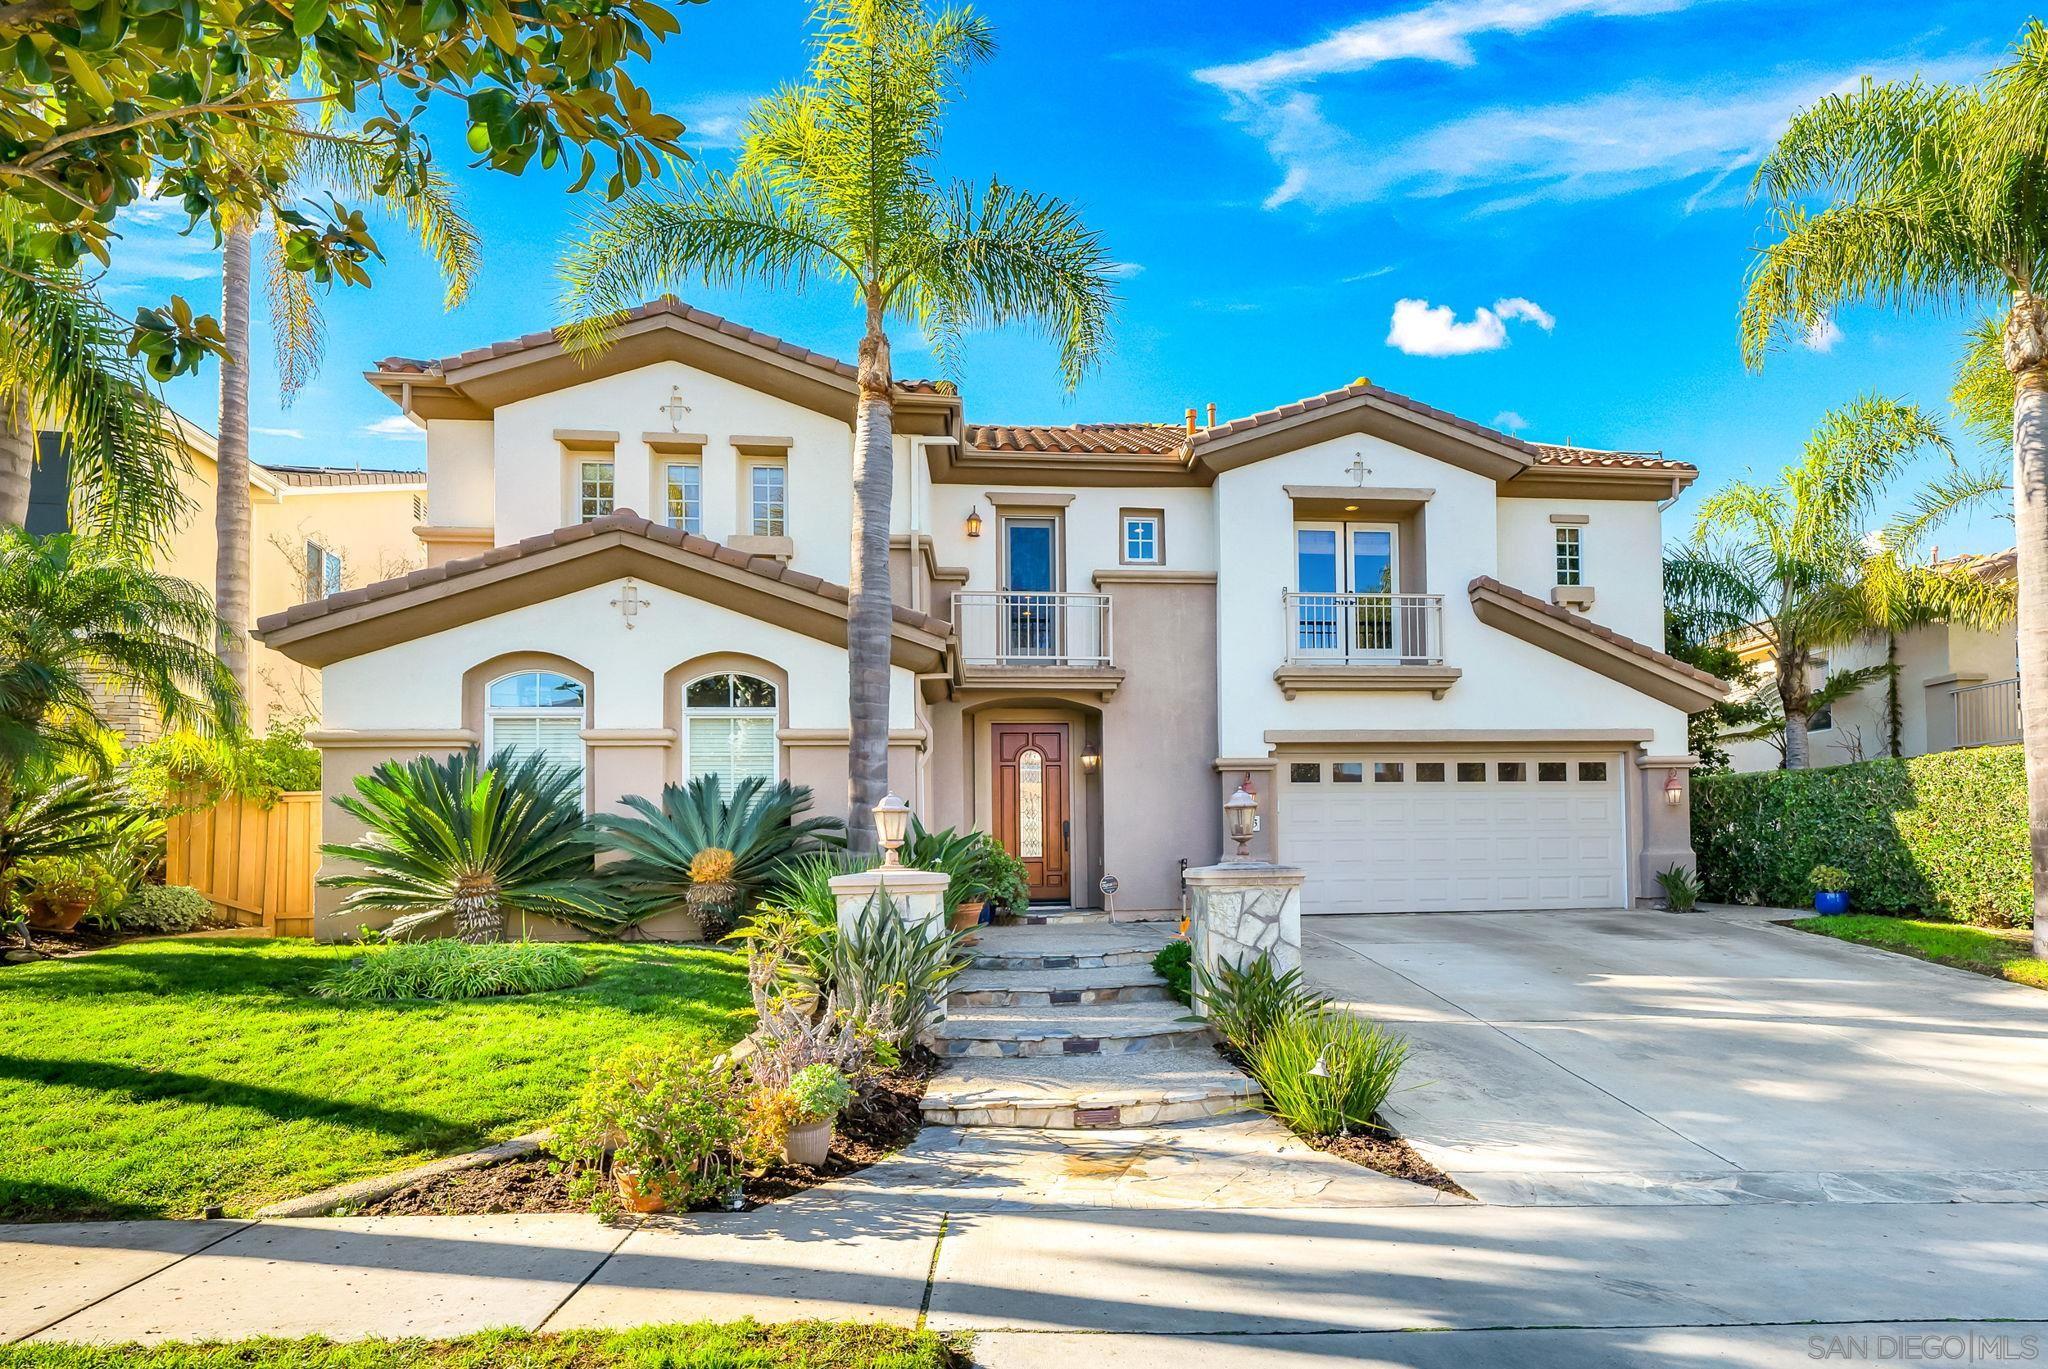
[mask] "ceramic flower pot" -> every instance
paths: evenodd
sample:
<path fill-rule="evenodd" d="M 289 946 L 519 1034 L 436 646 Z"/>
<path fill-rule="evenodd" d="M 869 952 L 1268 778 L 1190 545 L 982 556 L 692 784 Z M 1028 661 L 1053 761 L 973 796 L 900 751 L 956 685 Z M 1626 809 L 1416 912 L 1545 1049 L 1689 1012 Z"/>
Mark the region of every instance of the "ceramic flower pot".
<path fill-rule="evenodd" d="M 833 1131 L 833 1119 L 826 1118 L 801 1123 L 791 1128 L 785 1142 L 785 1159 L 790 1164 L 815 1169 L 822 1167 L 828 1158 Z"/>
<path fill-rule="evenodd" d="M 667 1211 L 668 1207 L 664 1193 L 658 1182 L 651 1181 L 643 1185 L 639 1171 L 615 1166 L 613 1173 L 622 1206 L 635 1213 L 659 1213 Z"/>
<path fill-rule="evenodd" d="M 1848 911 L 1850 901 L 1848 891 L 1817 891 L 1814 896 L 1814 909 L 1822 915 L 1840 915 Z"/>
<path fill-rule="evenodd" d="M 61 901 L 38 901 L 29 908 L 28 917 L 31 927 L 39 930 L 66 932 L 73 930 L 91 906 L 90 898 Z"/>
<path fill-rule="evenodd" d="M 981 925 L 986 900 L 976 899 L 964 901 L 956 907 L 951 919 L 950 928 L 955 931 L 967 930 Z"/>

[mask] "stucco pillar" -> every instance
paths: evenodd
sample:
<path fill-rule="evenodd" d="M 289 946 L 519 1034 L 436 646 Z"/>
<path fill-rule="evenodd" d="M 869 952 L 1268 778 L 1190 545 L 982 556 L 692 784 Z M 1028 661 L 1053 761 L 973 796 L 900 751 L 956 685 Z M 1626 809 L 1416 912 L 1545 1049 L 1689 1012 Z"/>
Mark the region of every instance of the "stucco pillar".
<path fill-rule="evenodd" d="M 1958 690 L 1983 682 L 1985 678 L 1982 674 L 1956 672 L 1923 681 L 1923 706 L 1925 722 L 1925 753 L 1930 754 L 1955 748 L 1961 743 L 1957 728 L 1955 695 Z M 1907 746 L 1907 754 L 1913 754 Z"/>
<path fill-rule="evenodd" d="M 946 873 L 896 866 L 840 875 L 829 880 L 842 926 L 861 918 L 872 901 L 885 891 L 898 916 L 908 925 L 921 929 L 928 940 L 946 934 L 944 896 L 950 880 Z"/>
<path fill-rule="evenodd" d="M 1630 818 L 1640 820 L 1632 902 L 1637 907 L 1657 907 L 1662 894 L 1656 876 L 1675 867 L 1696 873 L 1697 863 L 1691 840 L 1690 812 L 1691 772 L 1699 766 L 1699 759 L 1691 754 L 1673 757 L 1645 756 L 1637 759 L 1636 799 Z M 1674 775 L 1678 783 L 1678 802 L 1674 805 L 1667 797 L 1668 784 Z"/>
<path fill-rule="evenodd" d="M 677 735 L 671 728 L 651 729 L 585 729 L 580 735 L 586 744 L 588 761 L 587 802 L 592 813 L 626 811 L 620 800 L 629 795 L 637 795 L 658 803 Z"/>
<path fill-rule="evenodd" d="M 1238 964 L 1262 955 L 1270 956 L 1276 971 L 1283 972 L 1301 966 L 1300 893 L 1306 872 L 1298 868 L 1261 862 L 1225 863 L 1185 871 L 1190 903 L 1189 938 L 1194 949 L 1194 964 L 1213 973 L 1218 963 Z"/>

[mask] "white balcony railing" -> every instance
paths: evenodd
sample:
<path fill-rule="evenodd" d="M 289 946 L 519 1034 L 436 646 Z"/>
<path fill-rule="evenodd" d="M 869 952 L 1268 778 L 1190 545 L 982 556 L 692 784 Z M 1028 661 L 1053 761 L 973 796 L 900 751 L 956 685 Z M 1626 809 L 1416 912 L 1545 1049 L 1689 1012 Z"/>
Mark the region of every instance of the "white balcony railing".
<path fill-rule="evenodd" d="M 1442 660 L 1442 596 L 1430 594 L 1355 594 L 1289 592 L 1285 592 L 1286 658 L 1290 664 L 1440 664 Z"/>
<path fill-rule="evenodd" d="M 957 591 L 953 596 L 953 622 L 962 664 L 973 666 L 1018 666 L 1096 668 L 1111 666 L 1110 596 L 1104 594 L 1008 591 Z"/>
<path fill-rule="evenodd" d="M 1962 747 L 2020 742 L 2021 722 L 2019 680 L 2014 678 L 1958 688 L 1953 691 L 1956 745 Z"/>

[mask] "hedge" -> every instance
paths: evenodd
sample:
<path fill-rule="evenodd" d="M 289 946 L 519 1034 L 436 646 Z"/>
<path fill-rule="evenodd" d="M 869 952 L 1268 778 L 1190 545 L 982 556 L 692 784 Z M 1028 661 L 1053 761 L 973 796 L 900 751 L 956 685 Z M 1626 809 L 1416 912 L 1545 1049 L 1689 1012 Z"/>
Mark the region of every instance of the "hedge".
<path fill-rule="evenodd" d="M 1692 837 L 1708 899 L 1799 907 L 1811 905 L 1808 871 L 1822 863 L 1843 867 L 1853 876 L 1852 903 L 1861 911 L 1904 913 L 1984 925 L 2025 927 L 2032 921 L 2032 890 L 2025 774 L 2019 746 L 1952 750 L 1904 760 L 1880 759 L 1818 769 L 1700 776 L 1693 787 Z"/>

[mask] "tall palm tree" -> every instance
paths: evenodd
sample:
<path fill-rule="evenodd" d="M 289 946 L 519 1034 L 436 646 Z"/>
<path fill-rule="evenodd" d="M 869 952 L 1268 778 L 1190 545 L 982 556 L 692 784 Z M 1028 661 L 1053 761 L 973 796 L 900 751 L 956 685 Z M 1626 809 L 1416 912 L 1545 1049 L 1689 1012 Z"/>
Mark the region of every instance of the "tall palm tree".
<path fill-rule="evenodd" d="M 17 529 L 0 529 L 0 810 L 11 802 L 17 776 L 68 752 L 88 750 L 103 722 L 95 683 L 136 692 L 173 727 L 224 728 L 239 722 L 241 697 L 211 648 L 218 627 L 205 592 L 187 582 L 152 572 L 105 543 L 69 534 L 34 538 Z"/>
<path fill-rule="evenodd" d="M 946 362 L 968 328 L 1029 321 L 1053 339 L 1070 390 L 1103 353 L 1114 298 L 1104 246 L 1071 206 L 999 183 L 940 185 L 933 171 L 945 114 L 965 70 L 994 51 L 988 21 L 961 8 L 930 12 L 923 0 L 821 0 L 808 80 L 757 102 L 747 119 L 735 172 L 695 174 L 674 195 L 637 194 L 604 211 L 563 264 L 571 344 L 599 348 L 621 312 L 694 276 L 716 287 L 752 280 L 803 288 L 819 277 L 850 288 L 861 317 L 852 479 L 849 655 L 849 836 L 856 851 L 874 849 L 872 807 L 886 791 L 891 596 L 888 565 L 893 433 L 890 320 L 916 323 Z"/>
<path fill-rule="evenodd" d="M 2048 215 L 2040 211 L 2048 201 L 2048 27 L 2029 19 L 2006 62 L 1975 87 L 1913 81 L 1864 85 L 1854 93 L 1827 98 L 1797 114 L 1758 172 L 1757 188 L 1769 201 L 1775 239 L 1762 248 L 1751 272 L 1742 317 L 1745 354 L 1756 365 L 1782 331 L 1804 332 L 1849 303 L 1868 302 L 1896 308 L 1989 306 L 2002 312 L 2000 356 L 2014 383 L 2011 409 L 2018 580 L 2018 647 L 2036 909 L 2035 954 L 2048 956 Z M 1827 201 L 1817 213 L 1807 208 L 1811 198 Z"/>
<path fill-rule="evenodd" d="M 1827 415 L 1806 444 L 1802 458 L 1769 485 L 1737 480 L 1704 500 L 1697 513 L 1693 543 L 1666 561 L 1667 593 L 1692 621 L 1714 625 L 1724 634 L 1755 632 L 1777 663 L 1774 684 L 1781 707 L 1785 766 L 1796 770 L 1811 765 L 1808 724 L 1816 709 L 1814 669 L 1821 652 L 1871 630 L 1863 580 L 1871 558 L 1866 536 L 1880 504 L 1909 465 L 1928 451 L 1948 452 L 1948 442 L 1937 424 L 1911 405 L 1868 396 Z M 1830 685 L 1837 697 L 1879 677 L 1883 666 L 1849 674 L 1856 683 Z"/>
<path fill-rule="evenodd" d="M 249 686 L 248 644 L 251 542 L 249 396 L 253 225 L 231 222 L 223 242 L 221 322 L 227 349 L 221 361 L 217 453 L 215 605 L 223 626 L 221 656 L 245 695 Z M 287 159 L 300 183 L 335 187 L 353 203 L 374 204 L 405 220 L 445 278 L 444 306 L 452 310 L 466 298 L 478 263 L 479 234 L 462 214 L 452 183 L 433 166 L 409 180 L 385 180 L 382 150 L 347 133 L 310 138 L 302 134 L 277 141 L 277 154 Z M 269 254 L 265 282 L 280 380 L 287 404 L 318 371 L 326 333 L 312 278 L 290 261 L 289 223 L 276 222 L 267 238 Z"/>

